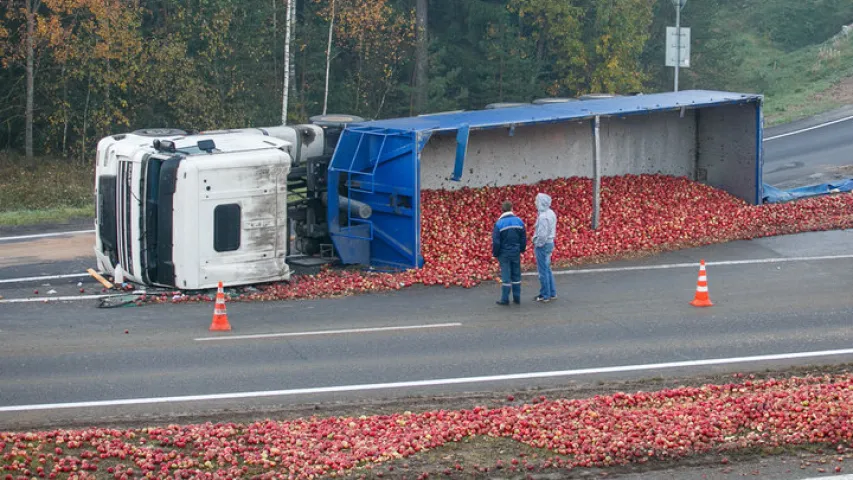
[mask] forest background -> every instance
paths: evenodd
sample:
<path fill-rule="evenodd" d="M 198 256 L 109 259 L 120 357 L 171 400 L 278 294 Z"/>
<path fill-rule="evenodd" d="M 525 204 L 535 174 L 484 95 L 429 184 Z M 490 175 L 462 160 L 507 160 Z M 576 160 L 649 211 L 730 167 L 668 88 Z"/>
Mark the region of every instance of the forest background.
<path fill-rule="evenodd" d="M 664 67 L 664 32 L 676 22 L 672 0 L 0 0 L 0 163 L 17 169 L 23 157 L 35 169 L 36 159 L 63 160 L 88 169 L 99 137 L 140 128 L 171 127 L 196 130 L 281 125 L 284 93 L 287 88 L 287 123 L 299 123 L 324 112 L 352 114 L 372 119 L 460 109 L 478 109 L 495 102 L 528 102 L 540 97 L 568 97 L 599 92 L 624 94 L 672 90 L 672 68 Z M 840 35 L 842 26 L 853 22 L 853 3 L 849 0 L 689 0 L 682 14 L 682 25 L 692 28 L 691 68 L 682 69 L 680 89 L 702 88 L 766 94 L 768 120 L 778 122 L 835 106 L 833 98 L 814 96 L 853 75 L 853 35 Z M 39 200 L 0 194 L 0 211 L 38 207 Z M 86 176 L 84 202 L 90 202 L 90 179 Z"/>

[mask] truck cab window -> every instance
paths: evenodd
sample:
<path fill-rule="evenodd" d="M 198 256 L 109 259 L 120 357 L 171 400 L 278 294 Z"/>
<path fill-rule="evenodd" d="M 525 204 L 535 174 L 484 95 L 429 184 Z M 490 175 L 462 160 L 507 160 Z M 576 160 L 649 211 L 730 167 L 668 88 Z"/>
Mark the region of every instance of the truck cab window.
<path fill-rule="evenodd" d="M 214 249 L 218 252 L 225 252 L 238 250 L 241 242 L 241 208 L 239 204 L 226 204 L 218 205 L 214 210 Z"/>

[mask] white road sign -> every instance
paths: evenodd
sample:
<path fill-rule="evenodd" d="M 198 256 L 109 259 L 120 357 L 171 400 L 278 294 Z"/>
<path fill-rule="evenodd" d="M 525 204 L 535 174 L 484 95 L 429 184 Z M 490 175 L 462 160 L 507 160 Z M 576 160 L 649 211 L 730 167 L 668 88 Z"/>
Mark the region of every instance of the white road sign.
<path fill-rule="evenodd" d="M 666 44 L 666 66 L 675 67 L 677 62 L 678 38 L 676 27 L 667 27 Z M 680 27 L 681 38 L 680 45 L 681 50 L 680 59 L 680 67 L 690 67 L 690 27 Z"/>

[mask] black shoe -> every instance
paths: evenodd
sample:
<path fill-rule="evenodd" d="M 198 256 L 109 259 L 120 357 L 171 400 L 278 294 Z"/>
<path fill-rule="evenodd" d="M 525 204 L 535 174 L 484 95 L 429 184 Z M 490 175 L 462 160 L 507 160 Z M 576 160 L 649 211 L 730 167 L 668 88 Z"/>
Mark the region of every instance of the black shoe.
<path fill-rule="evenodd" d="M 503 306 L 508 306 L 509 304 L 509 302 L 497 301 L 496 300 L 496 304 Z"/>
<path fill-rule="evenodd" d="M 515 304 L 520 304 L 520 299 L 514 299 L 513 302 Z"/>
<path fill-rule="evenodd" d="M 535 301 L 540 302 L 545 301 L 545 297 L 539 295 L 534 298 Z"/>

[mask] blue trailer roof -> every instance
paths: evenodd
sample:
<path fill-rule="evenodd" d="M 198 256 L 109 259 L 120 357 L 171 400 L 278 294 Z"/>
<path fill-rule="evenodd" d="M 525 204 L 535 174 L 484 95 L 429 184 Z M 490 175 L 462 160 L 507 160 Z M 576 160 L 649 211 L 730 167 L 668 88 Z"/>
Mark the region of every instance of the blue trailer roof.
<path fill-rule="evenodd" d="M 410 131 L 428 131 L 457 130 L 465 126 L 471 129 L 486 129 L 506 126 L 542 123 L 552 123 L 601 116 L 615 116 L 637 114 L 648 112 L 677 109 L 685 106 L 692 107 L 737 103 L 747 103 L 760 101 L 763 95 L 701 90 L 686 91 L 630 96 L 621 96 L 610 98 L 535 105 L 530 105 L 484 110 L 478 110 L 432 114 L 422 116 L 390 119 L 351 124 L 352 127 L 371 127 Z"/>

